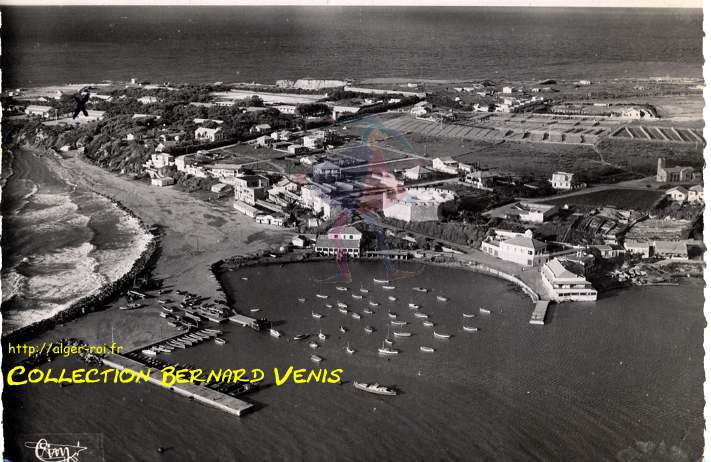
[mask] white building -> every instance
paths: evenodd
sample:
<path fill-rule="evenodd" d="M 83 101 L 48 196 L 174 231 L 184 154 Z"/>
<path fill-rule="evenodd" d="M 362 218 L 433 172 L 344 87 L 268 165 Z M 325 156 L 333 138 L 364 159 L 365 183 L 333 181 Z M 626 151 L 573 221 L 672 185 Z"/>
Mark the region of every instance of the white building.
<path fill-rule="evenodd" d="M 494 230 L 494 233 L 486 238 L 481 245 L 481 250 L 486 253 L 500 259 L 513 262 L 528 267 L 539 266 L 546 262 L 549 256 L 546 252 L 546 244 L 533 238 L 530 229 L 523 233 L 518 233 L 501 230 Z"/>
<path fill-rule="evenodd" d="M 439 219 L 440 209 L 444 204 L 456 199 L 456 195 L 451 191 L 433 188 L 405 188 L 404 190 L 383 192 L 382 196 L 383 200 L 382 210 L 385 217 L 408 222 L 435 221 Z"/>
<path fill-rule="evenodd" d="M 560 190 L 569 190 L 573 189 L 573 180 L 574 174 L 560 171 L 553 173 L 550 181 L 553 189 Z"/>
<path fill-rule="evenodd" d="M 437 158 L 433 159 L 432 164 L 433 170 L 445 173 L 454 175 L 458 174 L 459 170 L 459 163 L 450 157 L 444 157 L 442 158 Z"/>
<path fill-rule="evenodd" d="M 466 173 L 465 177 L 464 182 L 469 184 L 473 187 L 477 189 L 486 190 L 493 190 L 495 176 L 493 172 L 476 168 L 470 172 Z"/>
<path fill-rule="evenodd" d="M 624 243 L 624 248 L 630 253 L 635 255 L 639 255 L 643 258 L 649 258 L 652 253 L 651 249 L 652 247 L 651 243 L 646 241 L 638 241 L 630 239 L 626 239 Z"/>
<path fill-rule="evenodd" d="M 286 114 L 295 114 L 296 110 L 296 106 L 294 105 L 287 105 L 283 104 L 281 105 L 277 105 L 271 106 L 276 109 L 281 113 Z"/>
<path fill-rule="evenodd" d="M 168 186 L 174 184 L 174 179 L 171 177 L 153 177 L 155 178 L 151 178 L 151 185 L 155 186 L 162 187 Z"/>
<path fill-rule="evenodd" d="M 424 179 L 432 175 L 431 171 L 423 167 L 424 166 L 417 166 L 413 167 L 404 171 L 403 175 L 406 179 L 414 181 Z"/>
<path fill-rule="evenodd" d="M 688 195 L 688 201 L 691 203 L 704 203 L 704 189 L 703 185 L 696 185 L 689 188 Z"/>
<path fill-rule="evenodd" d="M 665 194 L 670 200 L 681 203 L 686 202 L 689 197 L 689 191 L 685 188 L 681 186 L 676 186 L 666 191 Z"/>
<path fill-rule="evenodd" d="M 324 255 L 331 255 L 339 258 L 348 257 L 356 258 L 360 257 L 361 251 L 361 243 L 362 233 L 352 226 L 340 226 L 329 229 L 326 236 L 317 238 L 315 246 L 315 251 Z"/>
<path fill-rule="evenodd" d="M 37 116 L 44 118 L 48 118 L 57 113 L 53 107 L 49 106 L 34 105 L 30 105 L 26 107 L 25 111 L 26 115 Z"/>
<path fill-rule="evenodd" d="M 597 292 L 585 278 L 574 273 L 565 268 L 559 260 L 555 258 L 542 265 L 541 273 L 543 284 L 547 289 L 552 299 L 559 302 L 564 301 L 595 301 L 597 298 Z"/>
<path fill-rule="evenodd" d="M 199 127 L 194 131 L 194 136 L 196 140 L 207 141 L 214 142 L 223 139 L 223 131 L 221 127 L 211 128 L 203 127 Z"/>
<path fill-rule="evenodd" d="M 557 212 L 557 206 L 552 205 L 528 202 L 518 202 L 509 207 L 506 213 L 506 218 L 513 219 L 517 219 L 524 222 L 538 223 L 542 223 L 545 221 Z"/>
<path fill-rule="evenodd" d="M 266 198 L 269 185 L 269 180 L 265 177 L 258 175 L 247 175 L 240 177 L 235 177 L 234 179 L 235 199 L 250 205 L 255 205 L 257 201 Z"/>
<path fill-rule="evenodd" d="M 291 138 L 292 134 L 289 130 L 281 130 L 271 133 L 271 138 L 276 141 L 287 141 Z"/>
<path fill-rule="evenodd" d="M 250 133 L 263 133 L 267 132 L 271 130 L 271 126 L 268 124 L 259 124 L 252 126 L 250 129 Z"/>
<path fill-rule="evenodd" d="M 502 93 L 505 94 L 512 94 L 513 92 L 513 88 L 508 86 L 506 86 L 502 88 Z"/>
<path fill-rule="evenodd" d="M 158 102 L 157 98 L 153 96 L 142 96 L 144 97 L 137 98 L 137 101 L 144 105 L 149 104 L 153 104 Z"/>
<path fill-rule="evenodd" d="M 324 138 L 320 136 L 311 134 L 312 135 L 307 135 L 303 137 L 303 146 L 310 149 L 318 149 L 323 146 Z"/>
<path fill-rule="evenodd" d="M 152 153 L 151 156 L 150 163 L 152 167 L 157 169 L 176 164 L 175 163 L 175 157 L 169 154 L 165 153 Z"/>

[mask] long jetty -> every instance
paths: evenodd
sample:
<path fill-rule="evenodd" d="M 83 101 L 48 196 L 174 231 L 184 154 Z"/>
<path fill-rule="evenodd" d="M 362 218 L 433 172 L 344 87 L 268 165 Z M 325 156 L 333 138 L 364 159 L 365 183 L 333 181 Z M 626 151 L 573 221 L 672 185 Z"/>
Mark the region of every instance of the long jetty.
<path fill-rule="evenodd" d="M 136 371 L 149 369 L 150 373 L 148 381 L 164 389 L 167 389 L 181 395 L 236 416 L 241 416 L 251 408 L 253 404 L 241 400 L 209 388 L 204 386 L 199 386 L 192 382 L 188 383 L 176 384 L 170 387 L 161 385 L 161 372 L 153 367 L 147 366 L 137 361 L 121 355 L 113 354 L 101 358 L 104 365 L 120 370 L 128 369 Z"/>

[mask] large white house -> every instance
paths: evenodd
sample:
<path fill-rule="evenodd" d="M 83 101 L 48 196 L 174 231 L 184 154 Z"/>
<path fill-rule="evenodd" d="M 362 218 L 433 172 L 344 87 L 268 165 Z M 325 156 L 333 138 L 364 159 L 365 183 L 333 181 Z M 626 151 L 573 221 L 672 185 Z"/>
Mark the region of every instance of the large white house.
<path fill-rule="evenodd" d="M 573 180 L 574 174 L 560 171 L 558 171 L 553 173 L 550 181 L 553 189 L 560 190 L 569 190 L 573 189 Z"/>
<path fill-rule="evenodd" d="M 445 157 L 441 158 L 437 158 L 433 159 L 432 164 L 432 169 L 436 171 L 454 175 L 458 174 L 459 170 L 459 162 L 455 161 L 450 157 Z"/>
<path fill-rule="evenodd" d="M 406 188 L 403 190 L 387 191 L 382 194 L 382 210 L 385 217 L 399 220 L 407 222 L 438 221 L 441 206 L 446 203 L 456 199 L 456 195 L 451 191 L 433 188 Z"/>
<path fill-rule="evenodd" d="M 546 244 L 533 238 L 530 229 L 524 233 L 519 233 L 502 230 L 494 230 L 494 233 L 486 238 L 481 245 L 481 250 L 486 253 L 500 259 L 513 262 L 527 267 L 539 266 L 546 262 L 549 256 L 546 252 Z"/>
<path fill-rule="evenodd" d="M 348 256 L 349 257 L 358 258 L 361 253 L 361 243 L 362 233 L 352 226 L 337 226 L 328 230 L 326 236 L 317 238 L 315 246 L 315 251 L 324 255 L 332 255 L 341 258 Z"/>
<path fill-rule="evenodd" d="M 221 140 L 223 137 L 223 131 L 221 127 L 213 128 L 203 127 L 199 127 L 194 131 L 194 136 L 196 140 L 208 141 L 213 142 Z"/>
<path fill-rule="evenodd" d="M 574 273 L 565 268 L 559 260 L 555 258 L 542 265 L 541 273 L 543 284 L 547 289 L 552 299 L 556 301 L 595 301 L 597 298 L 597 292 L 585 278 Z"/>

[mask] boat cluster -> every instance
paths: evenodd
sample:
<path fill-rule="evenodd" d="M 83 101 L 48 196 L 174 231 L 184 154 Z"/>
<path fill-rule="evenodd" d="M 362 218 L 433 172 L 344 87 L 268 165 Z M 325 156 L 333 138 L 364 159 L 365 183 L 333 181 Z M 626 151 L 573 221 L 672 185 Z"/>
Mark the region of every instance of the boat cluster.
<path fill-rule="evenodd" d="M 177 349 L 185 349 L 213 338 L 215 342 L 219 344 L 223 344 L 227 342 L 218 336 L 222 334 L 222 331 L 211 329 L 203 329 L 191 332 L 169 339 L 147 348 L 140 351 L 144 356 L 154 357 L 161 353 L 169 353 Z"/>

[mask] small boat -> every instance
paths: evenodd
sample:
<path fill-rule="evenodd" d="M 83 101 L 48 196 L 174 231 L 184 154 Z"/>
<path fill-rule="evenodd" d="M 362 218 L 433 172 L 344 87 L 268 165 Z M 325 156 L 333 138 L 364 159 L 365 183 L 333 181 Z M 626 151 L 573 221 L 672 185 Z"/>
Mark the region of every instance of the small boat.
<path fill-rule="evenodd" d="M 397 395 L 396 391 L 387 387 L 382 386 L 377 383 L 370 384 L 354 381 L 354 387 L 360 390 L 375 394 L 393 396 Z"/>
<path fill-rule="evenodd" d="M 395 286 L 385 285 L 383 285 L 382 288 L 388 290 L 394 290 L 395 288 Z"/>
<path fill-rule="evenodd" d="M 409 332 L 393 332 L 393 336 L 400 337 L 411 337 L 413 333 Z"/>
<path fill-rule="evenodd" d="M 423 324 L 423 326 L 428 327 L 433 327 L 434 325 L 434 323 L 430 321 L 424 321 Z"/>
<path fill-rule="evenodd" d="M 316 294 L 316 296 L 317 298 L 326 299 L 328 298 L 328 295 L 320 294 Z"/>
<path fill-rule="evenodd" d="M 340 291 L 348 291 L 348 288 L 346 287 L 341 286 L 337 286 L 336 289 Z"/>
<path fill-rule="evenodd" d="M 360 290 L 361 293 L 369 293 L 369 290 L 361 287 Z"/>
<path fill-rule="evenodd" d="M 347 353 L 352 355 L 353 354 L 357 351 L 349 346 L 351 345 L 348 343 L 345 349 Z"/>
<path fill-rule="evenodd" d="M 366 314 L 373 314 L 373 311 L 369 309 L 365 308 L 367 309 L 363 309 L 363 312 Z"/>
<path fill-rule="evenodd" d="M 279 331 L 275 329 L 271 328 L 269 331 L 270 335 L 277 338 L 282 336 L 282 333 Z"/>
<path fill-rule="evenodd" d="M 312 317 L 316 319 L 320 319 L 324 316 L 322 314 L 318 313 L 316 313 L 312 311 Z"/>
<path fill-rule="evenodd" d="M 418 313 L 414 313 L 414 316 L 418 318 L 422 318 L 425 319 L 429 318 L 429 315 L 426 314 L 421 312 L 416 312 Z"/>
<path fill-rule="evenodd" d="M 310 348 L 313 349 L 317 349 L 319 347 L 318 343 L 314 342 L 310 342 L 309 345 Z"/>
<path fill-rule="evenodd" d="M 429 289 L 421 287 L 413 287 L 413 290 L 416 291 L 425 293 L 428 292 Z"/>
<path fill-rule="evenodd" d="M 249 310 L 251 311 L 249 312 L 255 313 L 260 311 L 262 310 L 258 308 L 254 308 Z"/>
<path fill-rule="evenodd" d="M 142 350 L 142 353 L 147 356 L 153 356 L 153 357 L 157 356 L 158 353 L 155 350 L 151 349 L 146 349 Z"/>
<path fill-rule="evenodd" d="M 409 303 L 408 306 L 409 308 L 414 309 L 418 309 L 421 307 L 418 305 L 413 303 Z"/>
<path fill-rule="evenodd" d="M 450 334 L 445 334 L 437 333 L 435 330 L 433 333 L 434 337 L 444 339 L 448 339 L 452 337 L 452 335 Z"/>
<path fill-rule="evenodd" d="M 323 358 L 317 355 L 311 355 L 310 359 L 314 362 L 319 363 L 323 361 Z"/>
<path fill-rule="evenodd" d="M 366 326 L 364 329 L 365 332 L 369 334 L 373 333 L 376 330 L 371 326 Z"/>
<path fill-rule="evenodd" d="M 388 318 L 389 316 L 392 320 L 393 319 L 397 318 L 397 314 L 395 313 L 388 312 Z"/>
<path fill-rule="evenodd" d="M 161 308 L 165 311 L 169 313 L 173 313 L 175 311 L 174 308 L 167 306 L 161 306 Z"/>
<path fill-rule="evenodd" d="M 483 308 L 479 308 L 480 313 L 489 315 L 490 313 L 491 315 L 491 311 L 487 309 Z"/>
<path fill-rule="evenodd" d="M 319 330 L 318 338 L 323 341 L 325 341 L 326 340 L 328 336 L 320 331 Z"/>
<path fill-rule="evenodd" d="M 341 313 L 346 314 L 348 313 L 348 310 L 344 308 L 340 308 L 338 309 Z"/>
<path fill-rule="evenodd" d="M 389 339 L 385 339 L 384 342 L 384 344 L 391 345 L 393 344 L 393 341 Z"/>
<path fill-rule="evenodd" d="M 391 301 L 395 301 L 398 299 L 394 296 L 390 296 L 387 298 Z"/>
<path fill-rule="evenodd" d="M 226 344 L 226 340 L 222 339 L 224 338 L 216 337 L 214 340 L 215 343 L 219 345 L 224 345 Z"/>
<path fill-rule="evenodd" d="M 432 353 L 436 350 L 434 348 L 427 346 L 420 346 L 420 350 L 423 352 Z"/>
<path fill-rule="evenodd" d="M 463 313 L 463 317 L 468 318 L 472 318 L 476 316 L 475 314 L 465 313 Z"/>
<path fill-rule="evenodd" d="M 463 326 L 463 330 L 469 332 L 477 332 L 479 329 L 476 327 L 467 326 Z"/>
<path fill-rule="evenodd" d="M 379 302 L 369 301 L 369 305 L 372 306 L 376 307 L 379 306 Z"/>
<path fill-rule="evenodd" d="M 306 301 L 306 299 L 302 297 L 300 298 L 299 298 L 296 300 L 300 303 L 305 303 Z"/>
<path fill-rule="evenodd" d="M 242 280 L 247 281 L 248 279 L 248 277 L 241 277 Z"/>
<path fill-rule="evenodd" d="M 360 319 L 361 318 L 360 314 L 354 312 L 354 313 L 351 314 L 352 318 L 356 319 Z"/>
<path fill-rule="evenodd" d="M 394 320 L 390 322 L 392 324 L 390 325 L 398 326 L 402 326 L 407 325 L 407 322 L 405 321 L 394 321 Z"/>
<path fill-rule="evenodd" d="M 333 305 L 331 304 L 326 303 L 325 306 L 326 308 L 331 309 L 333 308 Z"/>
<path fill-rule="evenodd" d="M 339 332 L 342 333 L 346 333 L 347 331 L 347 329 L 345 327 L 341 326 L 339 328 Z"/>
<path fill-rule="evenodd" d="M 309 337 L 309 334 L 299 334 L 295 336 L 294 335 L 293 340 L 298 341 L 303 340 Z"/>
<path fill-rule="evenodd" d="M 373 278 L 373 281 L 378 284 L 387 284 L 391 281 L 388 280 L 385 280 L 381 279 Z"/>
<path fill-rule="evenodd" d="M 159 315 L 164 318 L 168 318 L 170 315 L 168 313 L 164 312 L 160 312 Z"/>
<path fill-rule="evenodd" d="M 444 296 L 439 295 L 436 297 L 438 301 L 440 301 L 444 302 L 448 301 L 448 298 Z"/>
<path fill-rule="evenodd" d="M 399 350 L 393 349 L 389 347 L 386 347 L 384 343 L 383 346 L 379 348 L 378 349 L 379 354 L 386 355 L 395 355 L 399 354 Z"/>
<path fill-rule="evenodd" d="M 337 306 L 341 308 L 348 308 L 348 305 L 344 303 L 339 301 L 338 303 L 337 301 Z"/>

